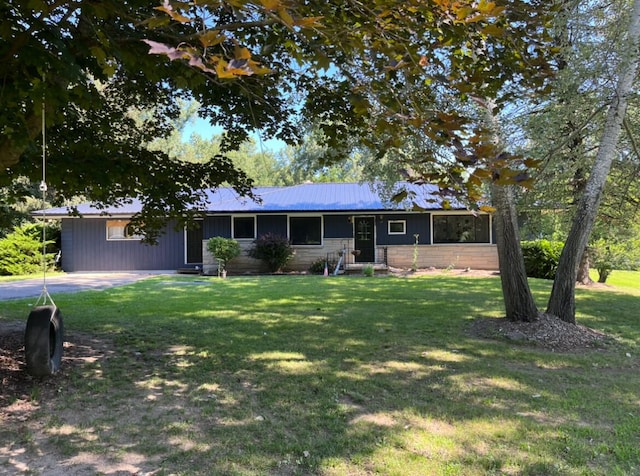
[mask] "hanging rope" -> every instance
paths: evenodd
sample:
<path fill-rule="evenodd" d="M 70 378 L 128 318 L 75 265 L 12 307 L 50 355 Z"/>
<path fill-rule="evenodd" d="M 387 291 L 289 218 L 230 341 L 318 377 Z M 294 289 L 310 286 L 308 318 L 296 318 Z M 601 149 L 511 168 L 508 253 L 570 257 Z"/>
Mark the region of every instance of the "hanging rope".
<path fill-rule="evenodd" d="M 42 202 L 42 258 L 43 280 L 43 286 L 41 294 L 36 302 L 36 306 L 40 304 L 46 306 L 48 301 L 52 306 L 56 306 L 53 300 L 47 290 L 46 281 L 47 275 L 46 248 L 46 214 L 45 210 L 46 206 L 46 194 L 47 190 L 46 177 L 46 131 L 45 108 L 45 95 L 43 92 L 42 111 L 42 180 L 39 186 Z"/>

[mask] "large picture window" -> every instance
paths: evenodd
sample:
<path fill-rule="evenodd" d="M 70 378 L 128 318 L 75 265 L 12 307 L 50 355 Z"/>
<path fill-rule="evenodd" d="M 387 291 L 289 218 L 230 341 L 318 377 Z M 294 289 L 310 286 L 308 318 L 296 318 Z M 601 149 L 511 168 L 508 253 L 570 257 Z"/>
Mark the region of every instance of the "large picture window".
<path fill-rule="evenodd" d="M 233 239 L 253 239 L 256 237 L 255 230 L 255 217 L 251 216 L 241 216 L 233 218 Z"/>
<path fill-rule="evenodd" d="M 442 244 L 447 243 L 490 243 L 489 222 L 489 215 L 481 215 L 477 216 L 467 215 L 433 215 L 433 242 Z"/>
<path fill-rule="evenodd" d="M 290 217 L 290 240 L 293 245 L 322 245 L 322 218 L 318 216 L 316 217 Z"/>
<path fill-rule="evenodd" d="M 129 220 L 107 220 L 106 225 L 106 230 L 107 240 L 141 240 L 142 236 L 134 234 L 131 229 Z"/>

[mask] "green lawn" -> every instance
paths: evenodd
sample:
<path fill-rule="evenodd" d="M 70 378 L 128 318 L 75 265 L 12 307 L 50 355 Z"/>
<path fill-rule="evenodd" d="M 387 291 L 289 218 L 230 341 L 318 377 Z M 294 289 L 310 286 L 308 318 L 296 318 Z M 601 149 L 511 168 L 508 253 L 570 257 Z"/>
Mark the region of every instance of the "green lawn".
<path fill-rule="evenodd" d="M 481 317 L 498 318 L 503 314 L 499 279 L 435 275 L 414 278 L 289 276 L 215 278 L 163 276 L 115 289 L 54 296 L 63 313 L 70 341 L 80 332 L 114 343 L 112 349 L 99 359 L 57 376 L 61 384 L 53 400 L 42 399 L 41 408 L 23 427 L 0 431 L 0 447 L 52 454 L 67 462 L 86 454 L 115 465 L 132 460 L 141 471 L 159 471 L 155 474 L 289 475 L 294 474 L 351 475 L 624 475 L 640 473 L 640 316 L 640 272 L 623 280 L 632 287 L 577 289 L 578 323 L 610 333 L 617 343 L 591 352 L 556 353 L 503 341 L 478 340 L 467 333 L 472 320 Z M 1 302 L 0 319 L 26 319 L 29 301 Z M 551 282 L 532 280 L 533 291 L 543 309 Z M 0 451 L 0 470 L 13 468 Z M 40 396 L 39 382 L 34 382 L 33 398 Z"/>

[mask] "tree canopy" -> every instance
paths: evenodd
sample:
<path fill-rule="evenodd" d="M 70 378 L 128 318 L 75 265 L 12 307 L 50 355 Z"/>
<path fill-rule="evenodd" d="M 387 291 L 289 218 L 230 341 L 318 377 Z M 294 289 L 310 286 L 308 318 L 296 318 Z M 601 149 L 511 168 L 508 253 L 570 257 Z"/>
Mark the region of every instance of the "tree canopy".
<path fill-rule="evenodd" d="M 138 220 L 152 236 L 169 217 L 184 222 L 204 203 L 199 190 L 227 183 L 250 196 L 251 180 L 223 154 L 239 147 L 253 130 L 290 143 L 297 141 L 302 118 L 312 118 L 336 158 L 353 137 L 359 137 L 376 151 L 402 146 L 408 134 L 420 137 L 423 142 L 448 147 L 453 153 L 447 166 L 417 177 L 477 197 L 482 180 L 525 180 L 521 169 L 531 164 L 512 156 L 493 157 L 485 132 L 467 106 L 471 100 L 491 97 L 503 106 L 516 90 L 543 88 L 549 73 L 548 3 L 540 0 L 497 1 L 389 0 L 376 2 L 336 1 L 235 0 L 194 2 L 137 0 L 122 2 L 111 0 L 32 0 L 28 2 L 9 0 L 0 6 L 2 17 L 0 56 L 3 63 L 0 120 L 0 186 L 22 174 L 38 179 L 43 103 L 45 107 L 48 178 L 59 202 L 79 194 L 104 206 L 139 196 L 145 206 Z M 200 114 L 226 130 L 220 153 L 203 162 L 186 162 L 145 146 L 154 139 L 169 134 L 182 98 L 198 100 Z M 153 111 L 141 125 L 132 118 L 131 108 Z M 427 146 L 419 160 L 427 163 L 438 159 Z"/>

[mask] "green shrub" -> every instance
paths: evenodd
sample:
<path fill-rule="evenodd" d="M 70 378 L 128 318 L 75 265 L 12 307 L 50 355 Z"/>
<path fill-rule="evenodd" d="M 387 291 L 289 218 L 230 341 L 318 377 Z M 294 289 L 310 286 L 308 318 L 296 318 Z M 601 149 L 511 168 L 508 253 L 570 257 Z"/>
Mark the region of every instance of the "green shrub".
<path fill-rule="evenodd" d="M 323 258 L 319 258 L 311 264 L 308 269 L 310 273 L 315 274 L 324 274 L 325 264 L 327 264 L 328 268 L 328 273 L 334 273 L 336 263 L 327 260 Z"/>
<path fill-rule="evenodd" d="M 534 241 L 528 241 L 522 242 L 522 248 L 527 276 L 535 278 L 548 279 L 554 279 L 559 260 L 564 244 L 562 242 L 543 240 L 538 240 Z"/>
<path fill-rule="evenodd" d="M 599 239 L 592 244 L 589 248 L 589 254 L 591 266 L 597 270 L 599 275 L 598 282 L 605 283 L 607 279 L 613 270 L 632 270 L 637 269 L 639 260 L 638 255 L 638 251 L 633 240 L 622 243 L 617 243 L 603 239 Z"/>
<path fill-rule="evenodd" d="M 235 239 L 217 236 L 209 239 L 207 245 L 208 251 L 215 257 L 218 262 L 218 267 L 219 271 L 225 270 L 227 263 L 236 257 L 239 256 L 241 251 L 239 243 Z"/>
<path fill-rule="evenodd" d="M 271 233 L 267 233 L 254 241 L 254 247 L 249 250 L 249 256 L 264 261 L 266 264 L 269 272 L 276 272 L 281 271 L 294 255 L 294 251 L 289 241 L 286 237 Z"/>
<path fill-rule="evenodd" d="M 365 265 L 362 270 L 363 275 L 367 277 L 371 277 L 374 276 L 375 272 L 373 265 Z"/>
<path fill-rule="evenodd" d="M 29 224 L 18 227 L 15 227 L 13 232 L 7 234 L 5 238 L 0 240 L 0 275 L 17 275 L 32 274 L 42 270 L 42 227 L 34 224 Z M 53 269 L 54 265 L 54 253 L 46 252 L 47 269 Z M 47 251 L 50 250 L 54 240 L 49 240 L 45 242 L 47 246 Z"/>

